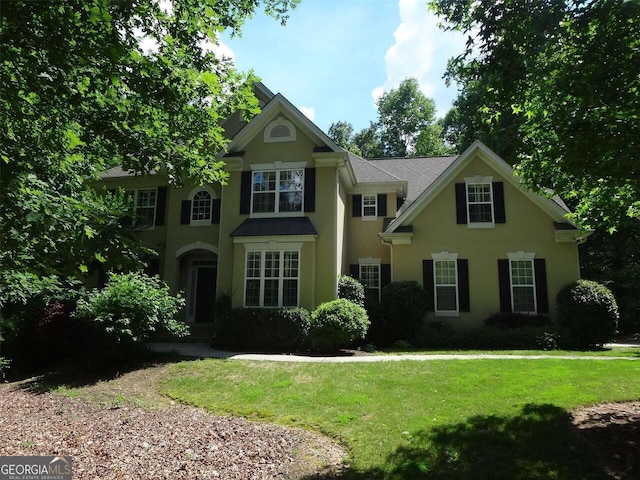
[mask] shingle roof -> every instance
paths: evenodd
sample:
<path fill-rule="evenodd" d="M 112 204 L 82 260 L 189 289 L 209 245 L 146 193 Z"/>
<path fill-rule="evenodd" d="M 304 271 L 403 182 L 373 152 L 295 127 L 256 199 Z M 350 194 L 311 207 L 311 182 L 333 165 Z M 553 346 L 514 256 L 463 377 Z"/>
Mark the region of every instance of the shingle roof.
<path fill-rule="evenodd" d="M 452 156 L 444 157 L 421 157 L 399 158 L 385 158 L 368 160 L 368 164 L 386 172 L 393 177 L 399 179 L 408 181 L 408 186 L 407 201 L 412 202 L 442 174 L 454 161 L 458 157 Z"/>
<path fill-rule="evenodd" d="M 123 170 L 122 166 L 116 166 L 98 175 L 101 179 L 110 178 L 129 177 L 136 176 L 135 172 L 131 171 Z M 152 175 L 157 174 L 157 171 L 151 171 L 146 174 Z"/>
<path fill-rule="evenodd" d="M 388 172 L 385 171 L 378 167 L 375 163 L 362 158 L 349 152 L 349 159 L 356 177 L 357 183 L 368 183 L 391 182 L 401 181 L 401 179 Z"/>
<path fill-rule="evenodd" d="M 257 218 L 244 220 L 230 235 L 230 237 L 261 236 L 286 235 L 318 235 L 316 231 L 308 217 L 297 217 L 293 218 Z"/>

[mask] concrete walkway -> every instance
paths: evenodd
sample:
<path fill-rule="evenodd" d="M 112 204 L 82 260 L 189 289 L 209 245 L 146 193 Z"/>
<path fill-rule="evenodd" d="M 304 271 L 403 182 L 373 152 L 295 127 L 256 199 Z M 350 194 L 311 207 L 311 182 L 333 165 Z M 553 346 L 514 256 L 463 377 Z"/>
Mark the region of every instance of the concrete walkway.
<path fill-rule="evenodd" d="M 214 349 L 204 343 L 150 343 L 151 349 L 158 352 L 175 352 L 182 356 L 198 358 L 209 358 L 279 362 L 324 363 L 365 363 L 409 360 L 418 361 L 490 359 L 503 359 L 508 360 L 525 359 L 529 360 L 552 359 L 579 360 L 629 360 L 633 361 L 640 360 L 640 357 L 623 357 L 550 355 L 541 354 L 537 355 L 469 354 L 413 354 L 379 355 L 329 356 L 317 356 L 286 354 L 270 354 L 240 353 L 230 352 Z M 623 346 L 636 347 L 640 345 L 629 344 Z"/>

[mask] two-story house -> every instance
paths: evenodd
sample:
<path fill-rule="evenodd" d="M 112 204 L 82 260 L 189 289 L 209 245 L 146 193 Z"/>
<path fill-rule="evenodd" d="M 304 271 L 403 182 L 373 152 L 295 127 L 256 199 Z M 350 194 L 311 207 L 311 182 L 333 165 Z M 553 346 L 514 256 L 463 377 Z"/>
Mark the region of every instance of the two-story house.
<path fill-rule="evenodd" d="M 562 286 L 580 277 L 578 245 L 587 235 L 566 218 L 567 208 L 559 199 L 549 199 L 524 189 L 508 164 L 479 141 L 458 156 L 426 158 L 397 158 L 365 160 L 342 149 L 281 95 L 257 83 L 256 90 L 263 111 L 246 124 L 236 115 L 224 124 L 231 142 L 223 158 L 230 176 L 227 185 L 172 187 L 161 173 L 135 177 L 115 167 L 102 176 L 103 187 L 128 189 L 135 197 L 136 217 L 148 227 L 140 235 L 160 252 L 154 268 L 173 289 L 187 292 L 187 322 L 206 322 L 212 320 L 212 308 L 218 294 L 230 295 L 234 307 L 302 306 L 312 310 L 321 303 L 336 298 L 338 275 L 344 272 L 362 280 L 370 297 L 379 296 L 381 288 L 391 281 L 414 280 L 423 285 L 432 301 L 427 316 L 441 318 L 453 326 L 479 326 L 492 312 L 523 312 L 555 315 L 555 296 Z"/>

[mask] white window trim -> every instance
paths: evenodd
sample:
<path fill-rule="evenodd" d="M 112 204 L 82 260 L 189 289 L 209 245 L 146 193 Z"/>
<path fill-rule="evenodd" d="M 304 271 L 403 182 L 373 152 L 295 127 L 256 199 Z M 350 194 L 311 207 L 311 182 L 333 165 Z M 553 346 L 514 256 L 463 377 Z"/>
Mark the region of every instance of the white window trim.
<path fill-rule="evenodd" d="M 378 199 L 377 194 L 362 194 L 361 207 L 361 217 L 362 221 L 373 221 L 377 220 L 378 216 Z M 373 197 L 374 201 L 373 205 L 367 205 L 368 208 L 373 206 L 374 210 L 374 215 L 365 215 L 365 197 Z"/>
<path fill-rule="evenodd" d="M 432 253 L 431 256 L 434 263 L 433 267 L 434 301 L 434 306 L 435 316 L 442 317 L 459 317 L 460 313 L 459 308 L 460 308 L 459 295 L 459 287 L 458 266 L 457 262 L 459 254 L 446 251 L 443 251 L 438 253 Z M 438 310 L 437 291 L 438 284 L 436 274 L 436 262 L 440 261 L 455 261 L 455 278 L 456 306 L 456 310 Z"/>
<path fill-rule="evenodd" d="M 465 187 L 465 201 L 467 213 L 467 227 L 471 229 L 480 229 L 495 228 L 495 204 L 493 188 L 493 176 L 486 176 L 476 175 L 472 177 L 464 177 Z M 491 208 L 492 222 L 471 222 L 469 198 L 469 185 L 474 184 L 488 184 L 489 186 L 491 198 Z"/>
<path fill-rule="evenodd" d="M 380 301 L 381 295 L 381 284 L 382 280 L 381 275 L 381 269 L 382 259 L 380 258 L 367 257 L 363 258 L 358 258 L 358 275 L 359 279 L 362 279 L 362 267 L 365 266 L 369 267 L 372 266 L 377 266 L 378 287 L 366 287 L 365 285 L 365 290 L 372 290 L 376 289 L 377 293 L 378 301 Z"/>
<path fill-rule="evenodd" d="M 267 218 L 290 217 L 302 217 L 305 215 L 304 194 L 306 186 L 305 183 L 305 174 L 306 162 L 287 162 L 277 161 L 272 163 L 256 164 L 251 164 L 250 168 L 252 172 L 251 179 L 250 217 L 251 218 Z M 253 203 L 254 189 L 253 174 L 257 172 L 267 172 L 276 171 L 276 187 L 279 185 L 280 171 L 289 171 L 292 170 L 302 170 L 303 180 L 301 210 L 298 212 L 265 212 L 253 213 Z M 279 199 L 275 198 L 275 206 L 279 211 Z M 277 197 L 278 191 L 273 192 Z"/>
<path fill-rule="evenodd" d="M 281 117 L 277 118 L 268 124 L 264 131 L 263 138 L 264 143 L 269 143 L 290 142 L 296 140 L 296 128 L 293 123 Z M 289 135 L 281 137 L 272 137 L 272 133 L 273 129 L 280 126 L 286 126 L 289 130 Z"/>
<path fill-rule="evenodd" d="M 137 207 L 138 192 L 142 191 L 151 190 L 155 190 L 155 199 L 153 207 L 153 219 L 152 224 L 144 227 L 138 227 L 142 230 L 155 230 L 155 221 L 157 209 L 158 193 L 158 187 L 149 187 L 147 188 L 141 188 L 125 189 L 125 192 L 133 194 L 133 205 L 134 225 L 135 227 L 135 219 L 137 218 L 137 214 L 138 206 Z M 150 208 L 149 206 L 144 208 Z"/>
<path fill-rule="evenodd" d="M 193 189 L 191 191 L 188 198 L 191 203 L 191 207 L 189 215 L 190 222 L 189 225 L 192 226 L 211 226 L 213 217 L 213 200 L 217 199 L 217 197 L 214 190 L 207 186 L 202 187 L 196 187 Z M 201 191 L 205 191 L 209 193 L 212 201 L 211 205 L 210 214 L 210 218 L 203 220 L 193 220 L 194 196 Z"/>
<path fill-rule="evenodd" d="M 509 253 L 507 254 L 509 261 L 509 271 L 511 304 L 512 312 L 531 315 L 537 315 L 537 299 L 536 278 L 535 265 L 534 260 L 536 253 L 532 252 L 519 251 L 517 252 Z M 527 261 L 531 262 L 532 274 L 533 302 L 533 311 L 516 311 L 514 304 L 515 303 L 514 296 L 514 288 L 512 270 L 512 261 Z M 514 286 L 517 288 L 520 286 Z"/>
<path fill-rule="evenodd" d="M 284 266 L 283 261 L 285 252 L 297 252 L 298 258 L 297 293 L 296 291 L 297 300 L 296 307 L 300 305 L 301 264 L 301 244 L 298 243 L 294 244 L 279 244 L 277 248 L 267 248 L 273 245 L 265 244 L 245 245 L 244 283 L 243 296 L 243 307 L 248 308 L 279 308 L 283 307 L 284 280 Z M 281 261 L 278 274 L 278 305 L 274 306 L 265 306 L 264 303 L 265 268 L 265 254 L 268 252 L 279 252 Z M 259 305 L 246 305 L 247 283 L 248 279 L 247 272 L 248 257 L 250 253 L 261 253 L 260 268 L 260 277 L 251 277 L 252 280 L 259 279 L 260 283 Z M 297 246 L 299 248 L 288 248 Z M 286 306 L 290 308 L 295 306 Z"/>

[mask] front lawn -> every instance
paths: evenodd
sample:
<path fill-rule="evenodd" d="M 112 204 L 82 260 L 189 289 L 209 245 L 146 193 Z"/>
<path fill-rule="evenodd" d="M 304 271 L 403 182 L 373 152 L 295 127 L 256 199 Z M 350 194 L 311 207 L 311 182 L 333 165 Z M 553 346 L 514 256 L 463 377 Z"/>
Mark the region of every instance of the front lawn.
<path fill-rule="evenodd" d="M 595 456 L 579 438 L 569 418 L 568 410 L 583 405 L 640 398 L 640 361 L 622 360 L 485 360 L 470 360 L 414 362 L 410 361 L 366 364 L 281 363 L 211 360 L 184 362 L 172 366 L 161 391 L 175 399 L 204 408 L 216 414 L 229 414 L 312 428 L 339 440 L 350 452 L 350 469 L 342 478 L 359 480 L 424 478 L 433 479 L 547 479 L 572 480 L 609 478 Z"/>

